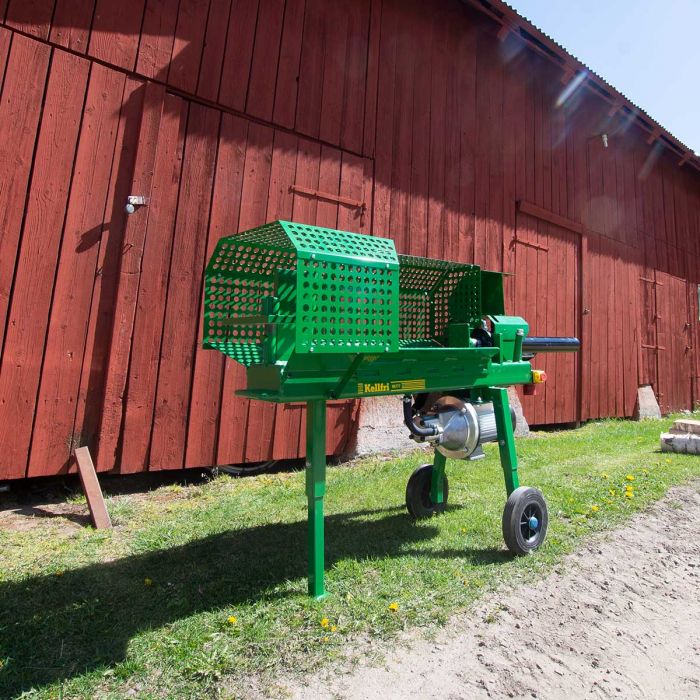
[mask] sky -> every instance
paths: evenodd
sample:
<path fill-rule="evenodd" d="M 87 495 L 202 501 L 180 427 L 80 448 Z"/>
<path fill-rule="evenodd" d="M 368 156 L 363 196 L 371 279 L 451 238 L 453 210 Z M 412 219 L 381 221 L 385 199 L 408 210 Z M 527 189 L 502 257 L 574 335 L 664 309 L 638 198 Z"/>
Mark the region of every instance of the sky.
<path fill-rule="evenodd" d="M 508 0 L 509 4 L 647 113 L 688 147 L 700 154 L 700 61 L 697 30 L 700 25 L 700 0 L 588 0 L 584 1 L 562 0 Z"/>

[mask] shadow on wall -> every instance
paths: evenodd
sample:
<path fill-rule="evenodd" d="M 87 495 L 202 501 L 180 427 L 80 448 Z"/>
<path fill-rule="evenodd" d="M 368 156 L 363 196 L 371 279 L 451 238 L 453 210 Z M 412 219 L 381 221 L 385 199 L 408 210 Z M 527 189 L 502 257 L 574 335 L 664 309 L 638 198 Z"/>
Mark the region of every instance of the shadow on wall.
<path fill-rule="evenodd" d="M 7 697 L 124 661 L 129 641 L 139 633 L 171 623 L 195 614 L 246 603 L 300 594 L 305 588 L 306 564 L 306 520 L 287 524 L 273 524 L 216 534 L 178 546 L 123 558 L 112 562 L 94 564 L 59 575 L 50 574 L 0 584 L 0 659 L 8 660 L 0 673 L 0 696 Z M 411 555 L 407 547 L 436 537 L 437 527 L 428 525 L 415 526 L 400 507 L 340 514 L 327 517 L 328 567 L 341 560 Z M 511 558 L 501 550 L 460 550 L 459 555 L 479 562 L 502 563 Z M 274 590 L 283 583 L 301 580 L 296 592 Z M 451 557 L 458 554 L 450 550 L 427 553 L 421 549 L 420 556 Z M 358 520 L 367 515 L 382 517 L 370 520 Z M 153 580 L 153 586 L 143 585 L 146 578 Z"/>

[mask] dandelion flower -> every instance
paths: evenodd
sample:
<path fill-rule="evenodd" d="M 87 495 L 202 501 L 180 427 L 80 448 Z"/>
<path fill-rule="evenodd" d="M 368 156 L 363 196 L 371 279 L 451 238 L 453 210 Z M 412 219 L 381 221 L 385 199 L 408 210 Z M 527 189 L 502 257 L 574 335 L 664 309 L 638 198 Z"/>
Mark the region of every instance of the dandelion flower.
<path fill-rule="evenodd" d="M 594 513 L 599 511 L 599 506 L 596 504 L 595 504 L 591 506 L 591 511 L 594 512 Z"/>
<path fill-rule="evenodd" d="M 328 636 L 324 636 L 322 639 L 323 642 L 325 643 L 329 642 L 329 638 L 330 639 Z"/>
<path fill-rule="evenodd" d="M 235 625 L 237 622 L 237 617 L 232 615 L 227 618 L 227 622 L 231 625 Z"/>
<path fill-rule="evenodd" d="M 144 577 L 144 585 L 147 586 L 152 586 L 153 584 L 153 580 L 150 578 L 146 577 L 145 579 Z"/>
<path fill-rule="evenodd" d="M 670 464 L 671 463 L 671 459 L 669 458 L 667 458 L 666 460 L 667 461 L 665 462 Z"/>
<path fill-rule="evenodd" d="M 389 610 L 393 612 L 399 611 L 398 610 L 399 606 L 397 602 L 391 602 L 388 607 Z"/>
<path fill-rule="evenodd" d="M 635 480 L 635 476 L 633 474 L 629 474 L 626 476 L 626 480 L 630 482 Z"/>
<path fill-rule="evenodd" d="M 608 479 L 609 477 L 610 476 L 606 473 L 603 473 L 602 476 L 603 479 Z"/>
<path fill-rule="evenodd" d="M 629 499 L 635 498 L 634 497 L 634 493 L 631 491 L 626 491 L 625 493 L 625 497 Z"/>
<path fill-rule="evenodd" d="M 464 534 L 468 531 L 467 530 L 466 528 L 461 528 L 461 533 Z"/>
<path fill-rule="evenodd" d="M 609 489 L 609 492 L 611 496 L 615 496 L 617 493 L 616 489 Z"/>
<path fill-rule="evenodd" d="M 337 631 L 337 627 L 334 625 L 330 627 L 330 631 L 333 633 L 335 633 Z"/>
<path fill-rule="evenodd" d="M 321 627 L 326 628 L 329 626 L 329 619 L 326 617 L 325 617 L 321 619 L 320 624 Z"/>

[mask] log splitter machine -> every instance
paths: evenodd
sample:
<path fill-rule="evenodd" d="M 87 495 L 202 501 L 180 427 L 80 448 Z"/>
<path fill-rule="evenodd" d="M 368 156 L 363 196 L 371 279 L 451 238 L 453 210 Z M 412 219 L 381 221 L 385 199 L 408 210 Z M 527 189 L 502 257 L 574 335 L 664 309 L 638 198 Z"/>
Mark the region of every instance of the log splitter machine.
<path fill-rule="evenodd" d="M 270 402 L 306 402 L 306 489 L 308 504 L 309 595 L 324 597 L 324 496 L 326 488 L 326 400 L 402 394 L 404 422 L 414 440 L 434 445 L 434 462 L 417 468 L 408 480 L 405 503 L 412 518 L 426 518 L 444 511 L 448 497 L 446 458 L 475 459 L 483 456 L 482 444 L 497 441 L 508 495 L 503 515 L 503 534 L 507 547 L 516 554 L 526 554 L 541 545 L 547 532 L 547 505 L 539 490 L 519 485 L 512 418 L 506 386 L 519 384 L 530 390 L 545 379 L 544 373 L 532 369 L 530 361 L 535 352 L 576 351 L 580 342 L 575 338 L 529 338 L 527 321 L 504 313 L 503 274 L 483 270 L 475 265 L 397 254 L 392 239 L 278 221 L 220 240 L 205 270 L 203 347 L 217 350 L 246 367 L 247 388 L 238 395 Z"/>

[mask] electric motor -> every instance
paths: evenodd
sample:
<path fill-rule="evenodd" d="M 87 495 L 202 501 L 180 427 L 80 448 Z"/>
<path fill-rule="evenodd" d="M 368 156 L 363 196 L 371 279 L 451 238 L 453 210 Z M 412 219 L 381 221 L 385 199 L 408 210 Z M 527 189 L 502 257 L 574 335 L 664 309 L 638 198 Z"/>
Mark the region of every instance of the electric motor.
<path fill-rule="evenodd" d="M 497 441 L 497 430 L 493 403 L 474 403 L 458 397 L 446 395 L 439 398 L 431 405 L 424 405 L 416 415 L 418 424 L 411 419 L 411 425 L 407 424 L 414 438 L 420 441 L 428 441 L 434 444 L 437 450 L 447 457 L 458 459 L 478 459 L 484 456 L 481 444 Z"/>

